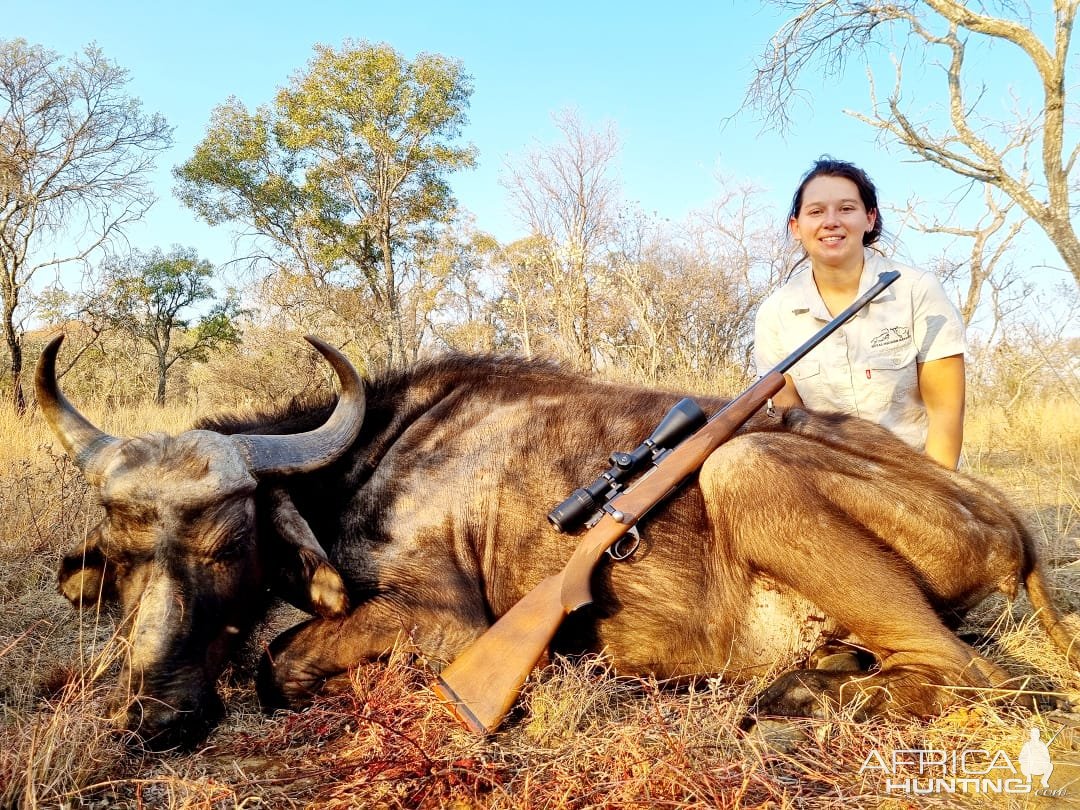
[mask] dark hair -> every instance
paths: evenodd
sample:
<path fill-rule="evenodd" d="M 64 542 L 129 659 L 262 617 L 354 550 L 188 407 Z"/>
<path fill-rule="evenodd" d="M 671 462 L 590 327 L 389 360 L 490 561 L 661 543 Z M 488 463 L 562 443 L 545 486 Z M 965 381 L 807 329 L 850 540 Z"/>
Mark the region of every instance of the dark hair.
<path fill-rule="evenodd" d="M 849 162 L 834 159 L 826 155 L 818 159 L 808 172 L 804 174 L 794 195 L 788 219 L 797 218 L 802 205 L 804 190 L 810 181 L 820 176 L 841 177 L 852 181 L 858 189 L 861 200 L 867 212 L 876 211 L 875 223 L 863 236 L 863 245 L 868 246 L 878 241 L 882 233 L 882 216 L 878 207 L 876 187 L 866 172 Z"/>

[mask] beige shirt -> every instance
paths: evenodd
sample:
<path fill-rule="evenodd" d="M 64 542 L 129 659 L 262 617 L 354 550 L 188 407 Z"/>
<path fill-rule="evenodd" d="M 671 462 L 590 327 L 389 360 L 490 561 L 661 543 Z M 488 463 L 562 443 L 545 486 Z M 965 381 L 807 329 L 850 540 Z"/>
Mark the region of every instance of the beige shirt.
<path fill-rule="evenodd" d="M 921 451 L 926 444 L 927 414 L 918 388 L 917 364 L 965 352 L 964 322 L 937 279 L 931 273 L 900 265 L 868 249 L 859 288 L 860 295 L 875 283 L 879 274 L 895 268 L 902 276 L 845 325 L 789 370 L 799 395 L 808 409 L 846 412 L 882 424 Z M 832 319 L 807 267 L 769 297 L 760 306 L 755 323 L 755 359 L 759 375 L 767 373 Z"/>

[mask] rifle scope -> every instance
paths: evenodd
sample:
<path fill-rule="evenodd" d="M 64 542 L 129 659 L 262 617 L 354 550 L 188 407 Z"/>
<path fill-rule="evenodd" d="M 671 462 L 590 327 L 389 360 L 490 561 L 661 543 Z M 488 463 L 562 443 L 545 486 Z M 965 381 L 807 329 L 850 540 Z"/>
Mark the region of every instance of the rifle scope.
<path fill-rule="evenodd" d="M 622 489 L 626 479 L 633 475 L 648 461 L 657 462 L 659 457 L 707 422 L 707 416 L 693 399 L 685 398 L 676 403 L 646 440 L 631 452 L 613 452 L 608 460 L 613 466 L 589 485 L 575 490 L 548 514 L 548 520 L 559 532 L 570 532 L 582 526 Z"/>

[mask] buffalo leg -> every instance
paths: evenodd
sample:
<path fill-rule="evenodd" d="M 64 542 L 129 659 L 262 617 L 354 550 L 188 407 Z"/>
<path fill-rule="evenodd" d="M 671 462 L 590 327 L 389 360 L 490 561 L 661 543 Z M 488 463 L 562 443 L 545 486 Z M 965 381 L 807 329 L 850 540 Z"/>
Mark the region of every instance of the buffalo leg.
<path fill-rule="evenodd" d="M 339 619 L 314 618 L 291 628 L 274 639 L 261 662 L 257 682 L 260 700 L 266 708 L 296 707 L 308 702 L 327 682 L 359 664 L 385 657 L 403 640 L 407 640 L 425 655 L 436 660 L 449 660 L 484 630 L 484 623 L 471 623 L 463 617 L 419 609 L 406 610 L 398 603 L 377 598 L 358 606 L 346 617 Z"/>
<path fill-rule="evenodd" d="M 708 509 L 721 542 L 732 543 L 731 555 L 752 570 L 763 572 L 806 597 L 856 637 L 879 661 L 879 669 L 872 673 L 802 670 L 785 674 L 760 696 L 759 709 L 764 714 L 817 717 L 835 707 L 852 707 L 860 717 L 888 713 L 922 716 L 936 714 L 959 698 L 952 686 L 989 687 L 1003 682 L 1007 676 L 953 634 L 930 605 L 912 568 L 862 525 L 822 501 L 810 501 L 796 461 L 776 457 L 756 435 L 729 442 L 709 458 L 700 475 Z"/>

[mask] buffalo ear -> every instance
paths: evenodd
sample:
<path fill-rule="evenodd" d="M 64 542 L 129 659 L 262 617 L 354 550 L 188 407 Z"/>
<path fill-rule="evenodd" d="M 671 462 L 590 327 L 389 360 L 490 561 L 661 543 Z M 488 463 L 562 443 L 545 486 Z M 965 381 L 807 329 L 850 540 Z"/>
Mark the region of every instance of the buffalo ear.
<path fill-rule="evenodd" d="M 74 606 L 80 608 L 88 608 L 96 606 L 99 602 L 114 595 L 114 570 L 99 547 L 100 531 L 96 526 L 83 542 L 63 557 L 58 576 L 58 590 Z"/>
<path fill-rule="evenodd" d="M 348 614 L 349 600 L 343 580 L 332 564 L 306 521 L 296 508 L 288 493 L 283 488 L 274 488 L 270 494 L 272 524 L 277 535 L 283 541 L 285 553 L 279 574 L 282 596 L 297 607 L 326 618 L 338 618 Z"/>

